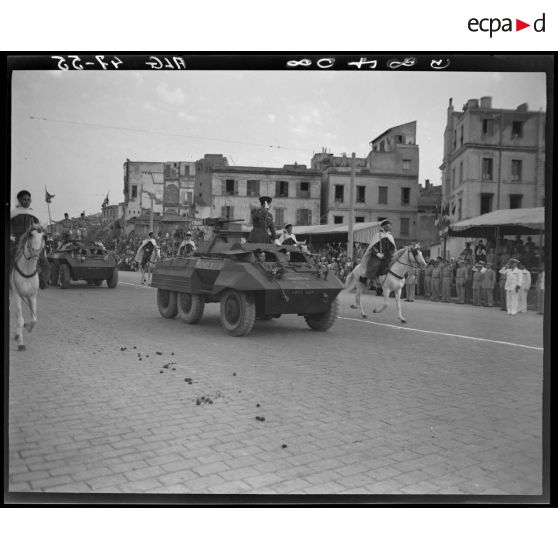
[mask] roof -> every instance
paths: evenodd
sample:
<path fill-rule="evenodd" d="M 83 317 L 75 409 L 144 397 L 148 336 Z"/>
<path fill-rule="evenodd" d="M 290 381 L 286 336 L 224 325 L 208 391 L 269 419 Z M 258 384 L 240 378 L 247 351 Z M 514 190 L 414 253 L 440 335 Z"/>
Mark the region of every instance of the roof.
<path fill-rule="evenodd" d="M 526 234 L 539 232 L 543 234 L 545 227 L 545 222 L 544 207 L 536 207 L 532 208 L 527 208 L 500 210 L 493 211 L 474 218 L 454 223 L 450 225 L 449 236 L 456 236 L 485 237 L 489 234 L 493 232 L 497 226 L 500 230 L 500 235 L 519 234 Z"/>

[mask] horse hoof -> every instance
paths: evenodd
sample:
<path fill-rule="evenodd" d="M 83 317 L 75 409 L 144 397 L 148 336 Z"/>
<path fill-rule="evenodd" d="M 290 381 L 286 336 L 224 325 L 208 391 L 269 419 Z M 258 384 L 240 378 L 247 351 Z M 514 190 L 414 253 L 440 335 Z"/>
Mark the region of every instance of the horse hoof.
<path fill-rule="evenodd" d="M 361 314 L 362 319 L 363 318 L 366 318 L 368 316 L 365 314 Z"/>
<path fill-rule="evenodd" d="M 352 304 L 351 306 L 350 304 L 350 308 L 353 309 L 357 309 L 357 306 Z"/>
<path fill-rule="evenodd" d="M 399 320 L 402 322 L 400 323 L 406 323 L 408 322 L 404 319 Z"/>
<path fill-rule="evenodd" d="M 18 351 L 24 351 L 26 350 L 26 346 L 24 345 L 19 345 L 18 347 Z"/>
<path fill-rule="evenodd" d="M 377 310 L 375 309 L 373 309 L 373 313 L 377 313 Z"/>

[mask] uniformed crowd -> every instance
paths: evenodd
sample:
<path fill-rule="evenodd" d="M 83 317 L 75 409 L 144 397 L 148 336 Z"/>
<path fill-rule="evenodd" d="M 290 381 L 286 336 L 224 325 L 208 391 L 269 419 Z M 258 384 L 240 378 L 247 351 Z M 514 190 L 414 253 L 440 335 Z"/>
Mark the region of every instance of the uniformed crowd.
<path fill-rule="evenodd" d="M 525 244 L 519 236 L 513 241 L 503 241 L 497 254 L 493 246 L 487 249 L 480 240 L 473 251 L 470 243 L 466 243 L 466 247 L 457 259 L 446 260 L 440 257 L 426 261 L 429 265 L 416 277 L 419 293 L 433 301 L 450 302 L 490 307 L 497 306 L 511 315 L 527 312 L 527 296 L 534 285 L 537 297 L 537 311 L 542 314 L 544 303 L 544 262 L 538 258 L 540 253 L 529 236 Z"/>

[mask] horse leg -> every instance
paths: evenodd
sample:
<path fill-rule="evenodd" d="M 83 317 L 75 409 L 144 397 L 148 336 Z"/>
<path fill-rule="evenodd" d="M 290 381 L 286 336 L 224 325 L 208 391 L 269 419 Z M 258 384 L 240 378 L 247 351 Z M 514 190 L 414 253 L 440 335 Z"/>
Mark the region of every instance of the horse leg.
<path fill-rule="evenodd" d="M 375 313 L 379 313 L 386 309 L 388 305 L 389 295 L 391 291 L 386 287 L 382 285 L 383 295 L 384 302 L 383 302 L 382 306 L 378 308 L 374 308 L 373 311 Z"/>
<path fill-rule="evenodd" d="M 16 331 L 15 340 L 18 341 L 18 350 L 22 351 L 26 350 L 23 340 L 23 332 L 24 322 L 22 306 L 22 301 L 19 295 L 16 293 L 15 299 L 15 303 L 17 319 L 17 327 Z"/>
<path fill-rule="evenodd" d="M 398 319 L 399 319 L 401 323 L 406 323 L 406 319 L 402 316 L 401 309 L 401 298 L 400 300 L 401 292 L 401 288 L 394 290 L 395 299 L 398 315 Z"/>
<path fill-rule="evenodd" d="M 24 326 L 27 332 L 31 333 L 34 327 L 37 322 L 37 315 L 36 311 L 37 305 L 37 295 L 32 296 L 28 299 L 31 311 L 31 320 L 29 323 L 25 323 Z"/>

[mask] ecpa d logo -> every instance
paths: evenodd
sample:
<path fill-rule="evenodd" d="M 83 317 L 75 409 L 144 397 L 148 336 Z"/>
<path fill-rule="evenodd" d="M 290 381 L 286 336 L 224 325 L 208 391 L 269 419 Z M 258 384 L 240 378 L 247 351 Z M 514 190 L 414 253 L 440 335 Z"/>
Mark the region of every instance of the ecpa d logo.
<path fill-rule="evenodd" d="M 493 34 L 499 32 L 507 32 L 520 31 L 528 27 L 531 27 L 531 24 L 515 18 L 515 27 L 512 18 L 472 18 L 468 20 L 468 29 L 472 32 L 488 32 L 491 39 Z M 541 17 L 535 20 L 532 25 L 534 32 L 545 32 L 545 13 L 543 13 Z"/>

